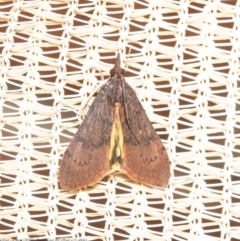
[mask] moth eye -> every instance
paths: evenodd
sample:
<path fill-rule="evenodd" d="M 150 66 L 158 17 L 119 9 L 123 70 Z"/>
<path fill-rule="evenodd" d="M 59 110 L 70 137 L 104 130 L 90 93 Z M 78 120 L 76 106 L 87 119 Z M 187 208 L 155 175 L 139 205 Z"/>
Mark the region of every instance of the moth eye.
<path fill-rule="evenodd" d="M 124 75 L 125 74 L 125 70 L 121 68 L 121 74 Z"/>
<path fill-rule="evenodd" d="M 110 75 L 111 77 L 115 75 L 115 69 L 111 69 L 110 71 Z"/>

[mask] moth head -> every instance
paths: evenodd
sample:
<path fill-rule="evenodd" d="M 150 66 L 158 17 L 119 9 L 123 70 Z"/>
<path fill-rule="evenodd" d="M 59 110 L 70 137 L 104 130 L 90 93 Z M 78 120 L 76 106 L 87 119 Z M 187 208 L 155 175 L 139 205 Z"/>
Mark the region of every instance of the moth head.
<path fill-rule="evenodd" d="M 110 70 L 110 76 L 112 77 L 116 75 L 119 76 L 119 77 L 124 75 L 125 74 L 125 70 L 121 68 L 120 63 L 120 55 L 119 52 L 116 58 L 115 63 L 115 64 L 114 68 Z"/>

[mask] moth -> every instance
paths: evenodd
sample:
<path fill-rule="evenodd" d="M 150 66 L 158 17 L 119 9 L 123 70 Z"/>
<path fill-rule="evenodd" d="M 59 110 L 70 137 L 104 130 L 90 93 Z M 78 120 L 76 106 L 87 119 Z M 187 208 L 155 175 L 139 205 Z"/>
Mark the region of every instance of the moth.
<path fill-rule="evenodd" d="M 63 190 L 69 190 L 87 187 L 95 184 L 105 176 L 117 170 L 121 171 L 127 175 L 133 180 L 140 183 L 152 186 L 166 187 L 168 183 L 170 175 L 170 162 L 165 148 L 160 138 L 155 131 L 133 89 L 130 87 L 123 77 L 125 72 L 120 66 L 120 54 L 117 54 L 114 68 L 110 72 L 110 77 L 104 86 L 101 88 L 84 119 L 64 154 L 60 165 L 59 176 L 60 185 Z"/>

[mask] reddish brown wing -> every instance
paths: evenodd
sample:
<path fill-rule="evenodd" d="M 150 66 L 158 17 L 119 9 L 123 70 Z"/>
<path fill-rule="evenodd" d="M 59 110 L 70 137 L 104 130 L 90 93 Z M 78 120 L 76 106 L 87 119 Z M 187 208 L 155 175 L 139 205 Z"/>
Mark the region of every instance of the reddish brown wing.
<path fill-rule="evenodd" d="M 125 89 L 124 88 L 125 96 L 125 105 L 121 109 L 121 118 L 124 140 L 123 161 L 122 170 L 131 178 L 136 181 L 149 185 L 154 185 L 164 187 L 166 187 L 168 183 L 170 175 L 170 164 L 167 153 L 160 138 L 157 134 L 147 116 L 142 106 L 132 88 L 124 81 Z M 127 107 L 126 111 L 122 110 Z M 126 118 L 129 120 L 127 124 Z"/>
<path fill-rule="evenodd" d="M 61 188 L 65 190 L 69 190 L 86 187 L 94 184 L 103 178 L 108 172 L 110 168 L 109 157 L 109 142 L 112 125 L 112 108 L 108 101 L 107 88 L 105 84 L 98 94 L 74 137 L 70 143 L 65 153 L 64 153 L 59 172 L 59 179 Z"/>

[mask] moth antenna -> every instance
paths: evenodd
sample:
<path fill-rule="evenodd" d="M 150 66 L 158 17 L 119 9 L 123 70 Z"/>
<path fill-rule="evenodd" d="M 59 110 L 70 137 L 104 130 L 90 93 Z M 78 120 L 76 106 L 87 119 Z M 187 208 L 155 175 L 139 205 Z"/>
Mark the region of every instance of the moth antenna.
<path fill-rule="evenodd" d="M 131 51 L 131 46 L 128 52 L 126 64 L 126 68 L 125 75 L 128 71 L 128 64 L 129 60 L 128 62 Z"/>
<path fill-rule="evenodd" d="M 124 80 L 123 82 L 123 77 L 121 77 L 122 93 L 123 96 L 124 110 L 126 117 L 126 122 L 129 128 L 129 129 L 138 143 L 139 145 L 140 143 L 132 129 L 129 123 L 128 112 L 127 113 L 126 102 L 125 89 Z M 115 68 L 117 65 L 119 69 L 121 68 L 120 65 L 120 54 L 118 53 L 115 64 Z"/>

